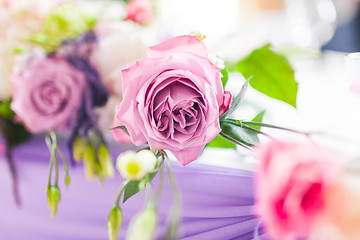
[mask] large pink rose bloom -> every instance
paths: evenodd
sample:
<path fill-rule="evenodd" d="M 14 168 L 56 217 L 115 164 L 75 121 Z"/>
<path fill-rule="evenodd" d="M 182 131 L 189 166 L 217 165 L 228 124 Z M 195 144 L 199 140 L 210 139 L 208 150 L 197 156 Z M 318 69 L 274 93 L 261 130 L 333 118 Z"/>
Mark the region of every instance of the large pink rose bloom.
<path fill-rule="evenodd" d="M 275 239 L 294 239 L 297 237 L 307 237 L 316 226 L 316 225 L 325 214 L 326 204 L 326 196 L 337 183 L 339 175 L 339 169 L 334 154 L 313 143 L 291 142 L 286 142 L 274 141 L 269 143 L 261 145 L 257 148 L 255 153 L 260 162 L 257 183 L 257 209 L 259 214 L 264 220 L 266 226 L 271 236 Z"/>
<path fill-rule="evenodd" d="M 127 69 L 123 70 L 123 99 L 118 108 L 115 116 L 117 123 L 126 127 L 134 144 L 139 145 L 148 143 L 151 149 L 164 149 L 171 150 L 178 160 L 185 165 L 197 159 L 202 150 L 221 130 L 219 126 L 219 108 L 223 102 L 223 90 L 220 77 L 220 69 L 209 60 L 206 47 L 194 36 L 180 36 L 161 43 L 150 48 L 147 58 L 143 58 Z"/>
<path fill-rule="evenodd" d="M 51 130 L 55 130 L 66 129 L 71 120 L 76 114 L 76 112 L 81 103 L 83 89 L 85 84 L 85 79 L 84 74 L 73 67 L 63 59 L 53 58 L 37 57 L 34 59 L 30 59 L 29 65 L 19 73 L 12 76 L 13 98 L 11 108 L 24 123 L 29 130 L 34 133 L 39 133 Z"/>

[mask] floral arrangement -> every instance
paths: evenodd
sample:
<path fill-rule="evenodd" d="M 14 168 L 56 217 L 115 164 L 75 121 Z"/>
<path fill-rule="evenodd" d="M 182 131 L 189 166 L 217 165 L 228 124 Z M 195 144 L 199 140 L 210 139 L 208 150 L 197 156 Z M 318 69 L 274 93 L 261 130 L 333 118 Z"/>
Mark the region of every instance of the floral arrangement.
<path fill-rule="evenodd" d="M 60 199 L 58 158 L 63 159 L 66 187 L 70 184 L 69 166 L 82 161 L 87 179 L 110 177 L 115 175 L 114 163 L 107 147 L 108 134 L 111 130 L 115 140 L 139 145 L 139 151 L 129 151 L 119 155 L 116 161 L 116 168 L 124 180 L 115 198 L 115 202 L 108 215 L 107 227 L 109 239 L 117 239 L 123 216 L 121 205 L 143 189 L 147 189 L 147 198 L 145 208 L 133 218 L 127 233 L 127 239 L 152 239 L 158 222 L 156 209 L 162 192 L 161 183 L 154 192 L 150 181 L 158 174 L 162 183 L 163 168 L 167 167 L 173 194 L 173 203 L 165 239 L 178 239 L 177 228 L 181 220 L 180 192 L 176 185 L 169 160 L 170 152 L 184 166 L 198 159 L 205 147 L 212 147 L 236 149 L 237 145 L 249 150 L 259 161 L 256 179 L 257 211 L 271 237 L 275 239 L 292 239 L 303 238 L 326 239 L 327 226 L 335 226 L 334 239 L 357 239 L 359 234 L 350 224 L 359 220 L 357 214 L 344 214 L 335 207 L 346 202 L 352 206 L 359 198 L 349 187 L 345 180 L 346 173 L 339 157 L 311 140 L 312 133 L 298 131 L 262 122 L 265 111 L 260 112 L 250 121 L 237 118 L 234 113 L 240 108 L 249 86 L 271 98 L 282 101 L 296 108 L 298 85 L 294 77 L 294 71 L 286 57 L 275 51 L 270 44 L 257 48 L 245 57 L 234 62 L 223 61 L 219 58 L 210 56 L 201 35 L 185 35 L 172 37 L 148 48 L 135 34 L 146 30 L 145 25 L 150 23 L 155 14 L 151 0 L 132 0 L 127 3 L 111 2 L 91 4 L 100 4 L 102 11 L 90 11 L 87 2 L 68 2 L 47 6 L 46 11 L 20 11 L 13 2 L 2 0 L 0 5 L 5 9 L 9 19 L 24 19 L 34 19 L 32 27 L 16 25 L 20 29 L 14 33 L 10 28 L 1 33 L 10 39 L 0 63 L 7 61 L 12 73 L 5 73 L 1 80 L 10 86 L 11 91 L 2 93 L 0 107 L 0 126 L 5 143 L 0 145 L 0 152 L 6 152 L 8 161 L 11 166 L 11 148 L 31 134 L 44 134 L 50 153 L 49 177 L 47 188 L 47 195 L 51 216 L 55 216 Z M 287 141 L 276 139 L 265 132 L 266 127 L 305 135 L 306 141 Z M 238 94 L 232 93 L 225 88 L 231 71 L 241 73 L 245 80 Z M 71 160 L 66 158 L 59 147 L 57 133 L 67 131 L 61 138 L 65 138 L 71 153 Z M 127 13 L 121 18 L 114 18 L 106 11 L 117 5 Z M 139 52 L 129 52 L 129 46 L 134 46 Z M 265 137 L 268 141 L 260 144 L 260 137 Z M 127 34 L 129 28 L 133 29 L 132 34 Z M 131 39 L 127 45 L 124 39 Z"/>

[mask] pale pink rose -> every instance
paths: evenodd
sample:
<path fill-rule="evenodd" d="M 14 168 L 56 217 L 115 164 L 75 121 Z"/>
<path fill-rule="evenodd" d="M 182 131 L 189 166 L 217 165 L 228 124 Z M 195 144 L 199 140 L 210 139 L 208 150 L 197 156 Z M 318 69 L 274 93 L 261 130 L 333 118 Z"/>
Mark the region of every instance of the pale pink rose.
<path fill-rule="evenodd" d="M 118 108 L 115 116 L 119 124 L 124 125 L 128 130 L 133 143 L 137 145 L 148 143 L 151 149 L 164 149 L 171 150 L 177 159 L 184 165 L 196 160 L 205 145 L 221 132 L 219 124 L 219 109 L 223 102 L 224 93 L 220 77 L 220 69 L 209 60 L 206 47 L 200 40 L 193 36 L 180 36 L 166 41 L 150 48 L 149 56 L 138 61 L 128 69 L 123 70 L 123 99 Z"/>
<path fill-rule="evenodd" d="M 126 7 L 127 19 L 135 22 L 141 24 L 145 24 L 149 22 L 154 16 L 154 13 L 152 0 L 131 0 L 127 5 Z"/>
<path fill-rule="evenodd" d="M 304 237 L 308 236 L 319 221 L 324 218 L 326 206 L 326 195 L 337 183 L 339 175 L 338 161 L 335 157 L 334 154 L 312 142 L 288 142 L 275 141 L 258 146 L 255 151 L 256 155 L 260 162 L 257 180 L 257 207 L 258 213 L 264 220 L 266 226 L 271 236 L 275 239 L 295 239 L 295 237 Z"/>
<path fill-rule="evenodd" d="M 11 108 L 24 123 L 29 130 L 34 133 L 39 133 L 51 130 L 55 130 L 66 129 L 73 117 L 75 117 L 77 109 L 79 108 L 82 100 L 82 94 L 85 84 L 85 78 L 84 74 L 73 67 L 65 60 L 57 58 L 34 57 L 29 59 L 29 63 L 26 68 L 11 77 L 11 81 L 13 90 L 13 99 Z"/>

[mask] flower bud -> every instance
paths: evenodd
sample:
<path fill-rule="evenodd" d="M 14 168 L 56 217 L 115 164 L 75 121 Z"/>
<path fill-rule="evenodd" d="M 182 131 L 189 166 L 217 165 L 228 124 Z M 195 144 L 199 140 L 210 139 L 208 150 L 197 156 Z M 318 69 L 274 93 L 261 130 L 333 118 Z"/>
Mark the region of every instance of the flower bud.
<path fill-rule="evenodd" d="M 157 221 L 157 217 L 155 208 L 151 205 L 148 205 L 145 210 L 136 215 L 132 220 L 130 224 L 126 239 L 129 240 L 152 240 L 156 227 Z"/>
<path fill-rule="evenodd" d="M 108 233 L 108 239 L 111 240 L 117 240 L 118 232 L 122 222 L 122 213 L 120 208 L 117 205 L 113 207 L 110 212 L 109 215 L 107 223 Z"/>
<path fill-rule="evenodd" d="M 98 150 L 98 156 L 102 170 L 103 175 L 107 177 L 113 177 L 114 175 L 114 167 L 113 163 L 112 158 L 107 148 L 104 144 L 101 143 Z"/>
<path fill-rule="evenodd" d="M 84 162 L 84 166 L 85 174 L 86 176 L 89 180 L 94 178 L 95 168 L 95 164 L 96 158 L 95 153 L 95 149 L 91 144 L 87 144 L 85 147 L 83 156 Z"/>
<path fill-rule="evenodd" d="M 47 194 L 49 206 L 51 210 L 51 217 L 54 217 L 56 213 L 57 209 L 57 206 L 60 199 L 60 191 L 58 187 L 56 186 L 48 186 L 47 190 Z"/>
<path fill-rule="evenodd" d="M 83 157 L 84 152 L 85 148 L 86 145 L 84 140 L 78 135 L 77 135 L 74 140 L 73 143 L 73 157 L 75 161 L 80 161 Z"/>
<path fill-rule="evenodd" d="M 70 183 L 70 176 L 68 175 L 66 175 L 64 180 L 66 187 L 67 189 Z"/>
<path fill-rule="evenodd" d="M 120 173 L 124 179 L 135 180 L 139 180 L 141 179 L 153 171 L 156 165 L 157 159 L 153 152 L 149 150 L 142 150 L 138 152 L 129 151 L 119 155 L 116 166 Z"/>

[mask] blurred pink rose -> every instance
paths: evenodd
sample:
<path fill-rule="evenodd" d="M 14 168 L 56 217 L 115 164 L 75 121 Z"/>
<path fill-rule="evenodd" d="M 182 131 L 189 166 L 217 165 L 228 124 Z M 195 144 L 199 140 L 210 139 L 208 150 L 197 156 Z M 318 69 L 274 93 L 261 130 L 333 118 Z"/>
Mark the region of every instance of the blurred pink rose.
<path fill-rule="evenodd" d="M 128 19 L 140 24 L 145 24 L 149 22 L 153 17 L 154 16 L 153 5 L 152 0 L 132 0 L 126 5 L 127 19 Z"/>
<path fill-rule="evenodd" d="M 257 209 L 259 214 L 264 220 L 270 234 L 275 239 L 291 239 L 297 237 L 307 237 L 319 221 L 324 215 L 326 203 L 325 196 L 337 183 L 339 175 L 339 169 L 334 154 L 319 146 L 311 142 L 304 143 L 300 142 L 288 142 L 275 141 L 258 146 L 255 152 L 257 157 L 260 161 L 257 186 Z"/>
<path fill-rule="evenodd" d="M 72 117 L 75 116 L 77 108 L 81 105 L 82 95 L 85 82 L 85 78 L 82 72 L 77 70 L 64 60 L 57 58 L 36 57 L 31 59 L 27 67 L 11 77 L 13 92 L 13 99 L 11 108 L 24 123 L 29 130 L 34 133 L 41 133 L 49 130 L 66 129 Z"/>
<path fill-rule="evenodd" d="M 360 180 L 359 175 L 355 172 L 349 172 L 351 173 L 344 174 L 338 184 L 330 191 L 326 195 L 327 208 L 325 221 L 323 221 L 319 227 L 313 232 L 311 239 L 316 240 L 329 240 L 327 239 L 336 240 L 356 240 L 360 239 L 360 204 L 359 206 L 360 198 Z"/>
<path fill-rule="evenodd" d="M 118 123 L 125 126 L 128 130 L 133 143 L 137 145 L 148 143 L 152 149 L 164 149 L 171 150 L 178 160 L 184 165 L 196 160 L 205 145 L 213 139 L 221 130 L 219 124 L 219 109 L 223 102 L 224 93 L 220 77 L 220 69 L 209 60 L 206 48 L 200 40 L 193 36 L 180 36 L 166 41 L 150 48 L 148 58 L 141 59 L 129 68 L 122 71 L 123 75 L 123 99 L 118 108 L 115 116 Z"/>

